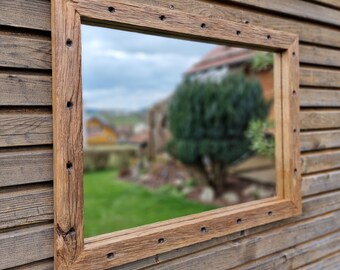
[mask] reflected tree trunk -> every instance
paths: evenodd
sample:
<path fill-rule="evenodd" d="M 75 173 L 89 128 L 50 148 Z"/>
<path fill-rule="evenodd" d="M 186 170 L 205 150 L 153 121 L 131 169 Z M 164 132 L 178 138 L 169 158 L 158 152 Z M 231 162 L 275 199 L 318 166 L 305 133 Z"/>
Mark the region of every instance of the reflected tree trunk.
<path fill-rule="evenodd" d="M 217 196 L 221 196 L 223 194 L 227 177 L 227 169 L 225 164 L 221 162 L 210 162 L 212 161 L 207 162 L 203 160 L 197 165 L 187 165 L 187 167 L 190 171 L 195 180 L 200 184 L 207 185 L 213 188 Z"/>

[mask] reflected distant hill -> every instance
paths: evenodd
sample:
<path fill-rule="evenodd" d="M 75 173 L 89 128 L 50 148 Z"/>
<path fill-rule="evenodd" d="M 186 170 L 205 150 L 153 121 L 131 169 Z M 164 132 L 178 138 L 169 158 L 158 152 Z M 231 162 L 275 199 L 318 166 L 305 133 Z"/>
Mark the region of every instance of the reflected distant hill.
<path fill-rule="evenodd" d="M 110 110 L 90 109 L 86 109 L 85 113 L 87 118 L 89 118 L 95 116 L 100 116 L 100 117 L 105 119 L 111 124 L 116 127 L 123 126 L 133 126 L 137 124 L 142 122 L 146 123 L 147 119 L 148 109 L 146 108 L 147 109 L 143 109 L 136 111 L 115 110 L 115 109 Z"/>

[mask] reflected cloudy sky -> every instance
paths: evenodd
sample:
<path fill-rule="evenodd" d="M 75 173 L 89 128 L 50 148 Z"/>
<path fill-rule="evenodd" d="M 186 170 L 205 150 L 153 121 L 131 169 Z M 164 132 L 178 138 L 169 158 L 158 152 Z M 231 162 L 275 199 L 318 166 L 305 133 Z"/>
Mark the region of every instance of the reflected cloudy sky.
<path fill-rule="evenodd" d="M 160 37 L 102 28 L 82 25 L 82 53 L 83 87 L 84 103 L 86 108 L 101 109 L 137 110 L 146 108 L 170 95 L 181 80 L 183 72 L 187 70 L 192 64 L 196 62 L 212 49 L 214 45 Z"/>

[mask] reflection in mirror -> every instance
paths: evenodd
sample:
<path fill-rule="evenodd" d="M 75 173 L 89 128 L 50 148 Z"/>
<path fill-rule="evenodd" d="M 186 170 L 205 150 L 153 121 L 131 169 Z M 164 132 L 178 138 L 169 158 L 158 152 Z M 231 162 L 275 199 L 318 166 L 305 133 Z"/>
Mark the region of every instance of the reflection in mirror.
<path fill-rule="evenodd" d="M 275 172 L 273 58 L 273 54 L 245 49 L 155 36 L 131 32 L 86 26 L 82 26 L 82 55 L 84 143 L 84 191 L 85 237 L 106 233 L 249 201 L 275 196 Z"/>

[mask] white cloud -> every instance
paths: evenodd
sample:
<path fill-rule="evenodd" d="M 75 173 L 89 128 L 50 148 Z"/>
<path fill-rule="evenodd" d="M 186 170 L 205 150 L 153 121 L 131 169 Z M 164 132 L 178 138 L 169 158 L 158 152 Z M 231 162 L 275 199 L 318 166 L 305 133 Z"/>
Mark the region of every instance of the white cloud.
<path fill-rule="evenodd" d="M 184 72 L 194 63 L 214 47 L 213 45 L 135 33 L 87 26 L 82 26 L 82 62 L 84 98 L 87 107 L 91 108 L 114 109 L 124 109 L 128 110 L 145 108 L 160 100 L 165 98 L 172 93 L 180 81 Z"/>
<path fill-rule="evenodd" d="M 173 89 L 169 90 L 151 89 L 137 89 L 132 92 L 125 88 L 113 88 L 109 89 L 91 89 L 84 90 L 83 96 L 84 102 L 84 107 L 91 109 L 116 109 L 121 110 L 134 111 L 147 108 L 151 106 L 161 100 L 163 100 L 168 97 L 173 93 Z"/>
<path fill-rule="evenodd" d="M 108 60 L 108 57 L 117 62 L 111 62 L 112 65 L 117 65 L 121 64 L 128 65 L 141 65 L 147 63 L 153 64 L 158 66 L 167 67 L 171 66 L 183 69 L 184 72 L 188 68 L 193 64 L 199 60 L 199 56 L 191 56 L 181 55 L 177 53 L 147 53 L 142 51 L 132 52 L 122 50 L 112 49 L 107 49 L 101 48 L 101 47 L 96 40 L 94 47 L 91 44 L 91 52 L 89 56 L 87 56 L 90 62 L 96 61 L 100 61 L 98 57 Z M 85 51 L 85 55 L 87 54 Z"/>

